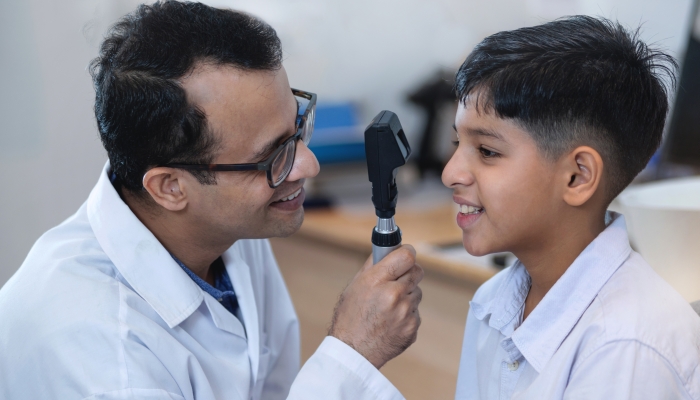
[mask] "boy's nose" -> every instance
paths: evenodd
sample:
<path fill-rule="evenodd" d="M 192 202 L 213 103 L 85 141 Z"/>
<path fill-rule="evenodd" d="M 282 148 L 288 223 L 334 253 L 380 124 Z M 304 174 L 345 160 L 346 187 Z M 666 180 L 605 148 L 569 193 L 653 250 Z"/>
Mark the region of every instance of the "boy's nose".
<path fill-rule="evenodd" d="M 459 148 L 458 148 L 448 162 L 443 171 L 442 176 L 442 181 L 445 186 L 449 188 L 453 188 L 458 185 L 470 186 L 474 182 L 474 178 L 469 168 L 467 160 L 463 155 Z"/>
<path fill-rule="evenodd" d="M 295 159 L 291 170 L 286 180 L 293 182 L 301 179 L 314 177 L 320 172 L 320 167 L 317 159 L 313 153 L 301 139 L 297 143 Z"/>

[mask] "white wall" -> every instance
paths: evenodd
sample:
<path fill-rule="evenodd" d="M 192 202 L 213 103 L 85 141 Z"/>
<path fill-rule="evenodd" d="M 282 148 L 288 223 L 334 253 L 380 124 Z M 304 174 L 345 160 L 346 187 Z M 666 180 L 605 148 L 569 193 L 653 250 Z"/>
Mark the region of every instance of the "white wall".
<path fill-rule="evenodd" d="M 361 104 L 362 118 L 368 121 L 379 109 L 391 109 L 398 113 L 409 135 L 420 127 L 420 113 L 404 101 L 406 94 L 439 67 L 456 68 L 475 44 L 486 35 L 502 30 L 540 23 L 562 15 L 582 13 L 616 18 L 630 27 L 645 22 L 643 38 L 663 45 L 676 55 L 682 49 L 687 35 L 691 0 L 436 0 L 430 1 L 408 0 L 248 0 L 232 1 L 216 0 L 209 4 L 246 10 L 263 18 L 277 29 L 285 50 L 285 64 L 293 86 L 317 92 L 321 101 L 352 100 Z M 93 92 L 86 68 L 107 26 L 139 3 L 133 0 L 104 0 L 97 2 L 86 0 L 3 0 L 0 5 L 0 286 L 20 265 L 34 241 L 46 230 L 72 214 L 86 198 L 106 158 L 98 138 L 92 113 Z"/>

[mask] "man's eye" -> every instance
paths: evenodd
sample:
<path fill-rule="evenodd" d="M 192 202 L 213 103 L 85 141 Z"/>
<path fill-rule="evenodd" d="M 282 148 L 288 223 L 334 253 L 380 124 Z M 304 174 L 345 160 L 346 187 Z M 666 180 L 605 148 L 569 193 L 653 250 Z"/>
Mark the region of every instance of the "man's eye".
<path fill-rule="evenodd" d="M 490 150 L 483 147 L 480 147 L 479 150 L 484 158 L 492 158 L 500 156 L 500 154 Z"/>
<path fill-rule="evenodd" d="M 459 141 L 457 140 L 453 140 L 455 141 L 451 141 L 451 142 L 454 147 L 458 147 L 459 145 Z"/>

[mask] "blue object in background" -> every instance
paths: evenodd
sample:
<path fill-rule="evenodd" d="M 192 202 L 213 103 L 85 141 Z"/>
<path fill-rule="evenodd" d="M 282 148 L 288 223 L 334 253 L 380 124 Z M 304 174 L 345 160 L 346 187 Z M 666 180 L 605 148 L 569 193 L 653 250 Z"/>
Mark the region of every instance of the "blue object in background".
<path fill-rule="evenodd" d="M 362 127 L 358 125 L 356 110 L 351 103 L 337 103 L 330 105 L 317 105 L 316 112 L 314 131 L 309 147 L 315 154 L 320 164 L 329 164 L 365 161 L 364 137 Z"/>

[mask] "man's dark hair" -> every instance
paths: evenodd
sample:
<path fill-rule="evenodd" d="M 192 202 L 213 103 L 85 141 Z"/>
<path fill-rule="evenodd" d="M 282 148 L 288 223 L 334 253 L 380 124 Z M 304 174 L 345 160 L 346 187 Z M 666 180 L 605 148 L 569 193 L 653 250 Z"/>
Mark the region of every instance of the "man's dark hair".
<path fill-rule="evenodd" d="M 148 168 L 172 162 L 191 163 L 210 163 L 217 142 L 207 128 L 206 117 L 202 111 L 187 101 L 185 92 L 178 81 L 200 63 L 230 65 L 243 70 L 274 70 L 280 68 L 282 57 L 281 43 L 274 29 L 259 19 L 237 11 L 213 8 L 200 3 L 163 1 L 150 5 L 142 5 L 134 12 L 125 16 L 112 27 L 101 46 L 99 56 L 92 61 L 90 69 L 96 93 L 95 110 L 97 125 L 113 171 L 122 187 L 134 192 L 142 190 L 142 178 Z M 215 183 L 213 176 L 194 172 L 201 183 Z"/>
<path fill-rule="evenodd" d="M 477 111 L 494 112 L 497 117 L 512 120 L 529 132 L 546 158 L 553 160 L 580 145 L 588 145 L 596 149 L 603 159 L 608 183 L 605 189 L 608 203 L 622 191 L 646 165 L 660 144 L 668 108 L 667 92 L 675 86 L 676 61 L 670 56 L 648 46 L 639 39 L 639 29 L 631 33 L 617 22 L 585 16 L 572 16 L 537 26 L 501 32 L 488 37 L 476 46 L 457 72 L 455 87 L 458 98 L 464 104 L 473 98 Z"/>

